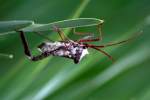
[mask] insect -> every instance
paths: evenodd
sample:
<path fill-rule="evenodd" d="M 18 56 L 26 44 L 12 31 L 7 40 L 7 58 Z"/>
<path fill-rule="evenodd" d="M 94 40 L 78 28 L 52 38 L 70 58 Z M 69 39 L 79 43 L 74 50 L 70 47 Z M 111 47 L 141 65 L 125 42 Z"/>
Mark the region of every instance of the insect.
<path fill-rule="evenodd" d="M 65 35 L 62 30 L 58 27 L 57 26 L 53 26 L 53 30 L 58 33 L 61 39 L 61 41 L 49 42 L 45 42 L 41 43 L 38 47 L 38 50 L 42 53 L 36 56 L 33 56 L 30 51 L 27 40 L 26 39 L 23 31 L 18 31 L 20 34 L 20 38 L 21 38 L 24 49 L 25 55 L 27 55 L 30 60 L 35 61 L 42 60 L 42 59 L 52 55 L 53 56 L 58 56 L 68 58 L 73 60 L 75 64 L 79 63 L 83 57 L 90 53 L 88 51 L 89 48 L 94 49 L 102 53 L 108 57 L 109 59 L 113 61 L 113 60 L 112 56 L 107 53 L 101 49 L 110 46 L 111 46 L 123 43 L 133 39 L 135 36 L 132 37 L 128 39 L 121 41 L 113 43 L 109 43 L 104 45 L 93 45 L 88 43 L 91 42 L 98 41 L 102 40 L 102 36 L 101 27 L 103 23 L 101 23 L 97 25 L 98 30 L 99 34 L 99 36 L 95 38 L 91 37 L 91 36 L 84 38 L 82 38 L 78 40 L 72 40 L 65 36 Z M 83 33 L 77 32 L 76 33 L 75 28 L 72 29 L 74 30 L 73 32 L 78 34 L 82 34 Z"/>

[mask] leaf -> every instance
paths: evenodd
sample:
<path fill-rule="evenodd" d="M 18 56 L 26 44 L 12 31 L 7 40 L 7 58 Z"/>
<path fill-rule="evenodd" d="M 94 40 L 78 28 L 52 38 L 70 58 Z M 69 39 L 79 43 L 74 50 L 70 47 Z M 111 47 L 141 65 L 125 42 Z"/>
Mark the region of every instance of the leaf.
<path fill-rule="evenodd" d="M 17 31 L 21 30 L 19 31 L 30 32 L 37 32 L 48 31 L 53 30 L 53 29 L 55 26 L 59 28 L 69 28 L 84 27 L 93 26 L 103 23 L 103 20 L 98 19 L 94 18 L 75 18 L 77 19 L 73 19 L 67 20 L 59 21 L 47 24 L 36 24 L 32 21 L 16 21 L 18 20 L 14 21 L 1 21 L 0 24 L 0 32 L 2 36 L 2 32 L 3 34 L 7 34 Z"/>
<path fill-rule="evenodd" d="M 34 24 L 28 27 L 21 29 L 19 29 L 25 32 L 31 32 L 46 31 L 53 30 L 54 26 L 58 27 L 59 28 L 69 28 L 84 27 L 93 26 L 103 23 L 103 20 L 98 19 L 94 18 L 75 18 L 77 19 L 73 19 L 67 20 L 59 21 L 47 24 Z"/>
<path fill-rule="evenodd" d="M 30 21 L 20 20 L 21 21 L 17 20 L 12 20 L 14 21 L 0 21 L 0 34 L 6 32 L 18 30 L 22 28 L 26 27 L 34 23 L 32 22 L 34 21 Z"/>

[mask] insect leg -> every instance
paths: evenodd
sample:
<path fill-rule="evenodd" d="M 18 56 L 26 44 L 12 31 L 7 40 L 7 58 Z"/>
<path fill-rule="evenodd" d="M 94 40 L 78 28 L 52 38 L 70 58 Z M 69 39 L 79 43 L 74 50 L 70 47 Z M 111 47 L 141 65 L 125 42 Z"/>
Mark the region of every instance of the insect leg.
<path fill-rule="evenodd" d="M 76 32 L 76 30 L 77 29 L 73 28 L 73 33 L 79 35 L 88 34 L 89 35 L 87 39 L 87 36 L 81 39 L 77 40 L 79 42 L 86 42 L 99 41 L 99 38 L 92 39 L 93 36 L 90 35 L 93 33 L 83 32 Z M 85 40 L 85 38 L 86 38 L 86 39 Z"/>
<path fill-rule="evenodd" d="M 55 26 L 54 25 L 53 30 L 58 33 L 62 40 L 62 41 L 69 40 L 71 40 L 69 38 L 65 36 L 64 32 L 59 28 Z"/>
<path fill-rule="evenodd" d="M 35 56 L 32 56 L 29 48 L 28 43 L 26 39 L 23 31 L 18 31 L 20 34 L 21 39 L 24 49 L 25 54 L 29 57 L 29 59 L 33 61 L 37 61 L 47 57 L 48 55 L 43 53 L 39 55 Z"/>
<path fill-rule="evenodd" d="M 78 40 L 78 42 L 88 42 L 101 41 L 102 39 L 102 33 L 101 26 L 102 28 L 102 23 L 101 23 L 97 25 L 98 33 L 99 31 L 99 36 L 96 38 L 83 39 Z"/>
<path fill-rule="evenodd" d="M 23 45 L 25 54 L 29 57 L 32 57 L 31 52 L 30 52 L 28 44 L 26 39 L 24 35 L 24 32 L 23 31 L 19 31 L 21 40 Z"/>
<path fill-rule="evenodd" d="M 77 41 L 80 42 L 90 42 L 99 41 L 99 38 L 92 38 L 94 39 L 90 38 L 92 39 L 81 39 Z"/>
<path fill-rule="evenodd" d="M 101 23 L 97 25 L 97 27 L 99 34 L 99 38 L 98 36 L 100 42 L 102 39 L 102 24 L 104 23 Z"/>
<path fill-rule="evenodd" d="M 72 28 L 73 33 L 77 35 L 83 35 L 88 34 L 89 35 L 93 33 L 83 32 L 78 32 L 77 33 L 76 28 Z"/>

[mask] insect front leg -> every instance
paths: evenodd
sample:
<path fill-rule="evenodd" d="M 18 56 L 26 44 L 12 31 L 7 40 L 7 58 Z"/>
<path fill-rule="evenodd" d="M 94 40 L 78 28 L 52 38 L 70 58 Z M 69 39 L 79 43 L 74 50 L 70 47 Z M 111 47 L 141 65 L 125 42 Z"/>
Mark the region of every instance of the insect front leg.
<path fill-rule="evenodd" d="M 53 26 L 53 30 L 58 33 L 60 37 L 62 40 L 62 41 L 71 40 L 66 36 L 65 36 L 64 32 L 59 28 L 57 26 Z"/>
<path fill-rule="evenodd" d="M 23 31 L 16 31 L 20 33 L 20 37 L 24 48 L 25 55 L 28 56 L 29 59 L 33 61 L 37 61 L 47 57 L 48 55 L 46 53 L 42 53 L 42 54 L 36 56 L 32 56 L 32 55 L 29 48 L 28 43 L 26 39 Z"/>
<path fill-rule="evenodd" d="M 31 53 L 29 49 L 28 43 L 24 35 L 24 32 L 22 31 L 17 31 L 20 33 L 20 37 L 23 45 L 25 54 L 29 57 L 32 57 Z"/>

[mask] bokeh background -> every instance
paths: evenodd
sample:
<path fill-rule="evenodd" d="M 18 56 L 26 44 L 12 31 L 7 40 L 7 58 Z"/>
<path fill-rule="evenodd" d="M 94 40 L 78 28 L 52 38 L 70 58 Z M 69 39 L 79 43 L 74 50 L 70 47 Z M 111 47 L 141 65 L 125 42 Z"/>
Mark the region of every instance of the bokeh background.
<path fill-rule="evenodd" d="M 6 35 L 0 36 L 0 53 L 13 54 L 15 58 L 11 59 L 7 58 L 9 57 L 0 56 L 0 100 L 42 100 L 40 99 L 49 100 L 150 100 L 150 0 L 0 0 L 0 20 L 33 20 L 37 23 L 47 23 L 62 20 L 73 18 L 84 17 L 88 18 L 89 17 L 102 19 L 106 20 L 103 26 L 103 41 L 95 44 L 100 44 L 109 42 L 113 41 L 117 41 L 128 38 L 137 32 L 142 30 L 143 34 L 131 42 L 123 45 L 110 47 L 103 49 L 114 57 L 116 61 L 113 63 L 104 55 L 98 52 L 93 50 L 89 50 L 90 54 L 85 57 L 79 64 L 74 64 L 72 60 L 64 58 L 58 57 L 50 57 L 38 62 L 33 62 L 28 60 L 24 54 L 22 45 L 18 34 Z M 34 53 L 38 44 L 45 40 L 35 34 L 31 33 L 26 33 L 31 48 Z M 48 32 L 50 33 L 45 33 L 47 37 L 57 40 L 59 39 L 56 33 Z M 96 33 L 96 29 L 92 28 L 92 29 L 80 30 L 85 32 L 89 31 Z M 66 34 L 71 38 L 75 36 L 70 32 L 66 30 Z"/>

